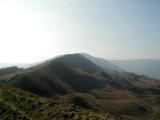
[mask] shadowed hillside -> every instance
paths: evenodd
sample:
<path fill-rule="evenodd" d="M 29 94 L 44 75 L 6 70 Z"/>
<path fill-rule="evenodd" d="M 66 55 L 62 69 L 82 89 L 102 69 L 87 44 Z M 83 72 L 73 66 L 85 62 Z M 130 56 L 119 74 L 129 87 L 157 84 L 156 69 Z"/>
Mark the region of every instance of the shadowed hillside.
<path fill-rule="evenodd" d="M 63 95 L 72 92 L 77 91 L 82 92 L 86 92 L 90 90 L 104 86 L 104 81 L 100 81 L 95 78 L 91 76 L 86 74 L 82 74 L 82 72 L 78 72 L 78 71 L 82 71 L 88 73 L 95 73 L 102 70 L 98 66 L 92 63 L 91 62 L 80 55 L 67 55 L 62 57 L 61 57 L 47 62 L 31 68 L 25 70 L 19 74 L 16 74 L 14 77 L 8 78 L 7 82 L 4 82 L 4 84 L 10 84 L 20 88 L 22 88 L 41 95 L 46 96 L 59 95 L 57 94 Z"/>

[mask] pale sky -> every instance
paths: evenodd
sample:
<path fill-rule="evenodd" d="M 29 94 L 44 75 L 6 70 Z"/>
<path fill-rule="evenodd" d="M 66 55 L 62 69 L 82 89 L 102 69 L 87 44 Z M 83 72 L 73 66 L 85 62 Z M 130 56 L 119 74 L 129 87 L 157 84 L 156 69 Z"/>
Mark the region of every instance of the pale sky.
<path fill-rule="evenodd" d="M 62 54 L 82 52 L 85 52 L 95 56 L 102 57 L 108 59 L 142 59 L 146 58 L 155 59 L 160 59 L 160 11 L 160 0 L 0 0 L 0 63 L 32 63 L 44 60 Z"/>

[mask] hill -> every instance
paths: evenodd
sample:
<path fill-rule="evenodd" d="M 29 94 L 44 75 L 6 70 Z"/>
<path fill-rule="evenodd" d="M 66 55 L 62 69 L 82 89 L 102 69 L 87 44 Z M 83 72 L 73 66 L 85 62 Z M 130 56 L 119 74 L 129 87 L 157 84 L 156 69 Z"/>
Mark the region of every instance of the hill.
<path fill-rule="evenodd" d="M 84 73 L 92 74 L 96 73 L 102 69 L 98 67 L 98 66 L 90 62 L 86 59 L 80 55 L 68 55 L 43 63 L 39 65 L 25 70 L 19 74 L 14 74 L 16 75 L 9 78 L 6 79 L 8 80 L 3 80 L 4 84 L 8 84 L 13 85 L 17 87 L 22 88 L 37 94 L 45 96 L 60 95 L 62 95 L 76 91 L 81 92 L 86 92 L 92 89 L 98 88 L 104 85 L 104 81 L 100 81 L 93 77 L 89 75 L 88 75 Z"/>
<path fill-rule="evenodd" d="M 98 64 L 94 62 L 80 54 L 70 54 L 68 55 L 64 55 L 40 64 L 24 70 L 18 73 L 12 74 L 12 76 L 5 76 L 0 77 L 1 84 L 6 86 L 11 85 L 16 87 L 44 97 L 53 98 L 57 98 L 64 103 L 69 104 L 74 104 L 79 107 L 92 110 L 98 112 L 104 113 L 106 112 L 114 116 L 128 120 L 141 120 L 145 119 L 147 120 L 151 120 L 151 118 L 158 118 L 159 111 L 160 81 L 144 76 L 142 76 L 126 72 L 108 72 Z"/>
<path fill-rule="evenodd" d="M 17 66 L 11 66 L 13 67 L 9 67 L 0 69 L 0 76 L 1 76 L 14 73 L 19 72 L 23 70 L 22 68 L 18 68 Z"/>
<path fill-rule="evenodd" d="M 115 64 L 120 67 L 129 72 L 130 72 L 134 73 L 148 76 L 153 78 L 160 79 L 160 60 L 149 60 L 145 59 L 147 60 L 118 60 L 110 61 L 114 64 Z"/>

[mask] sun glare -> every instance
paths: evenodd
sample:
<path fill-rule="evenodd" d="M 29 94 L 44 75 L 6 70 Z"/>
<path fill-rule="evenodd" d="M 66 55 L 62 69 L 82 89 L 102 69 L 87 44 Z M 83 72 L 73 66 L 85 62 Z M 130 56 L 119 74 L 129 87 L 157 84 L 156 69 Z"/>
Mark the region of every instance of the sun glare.
<path fill-rule="evenodd" d="M 8 8 L 4 7 L 0 7 L 0 44 L 0 52 L 1 56 L 0 61 L 11 62 L 22 62 L 20 63 L 29 62 L 34 62 L 38 60 L 42 59 L 45 57 L 49 57 L 46 55 L 51 54 L 47 51 L 51 51 L 51 47 L 50 42 L 51 44 L 51 38 L 43 24 L 32 12 L 25 11 L 24 9 L 19 9 L 11 7 Z M 5 51 L 5 54 L 2 53 Z"/>

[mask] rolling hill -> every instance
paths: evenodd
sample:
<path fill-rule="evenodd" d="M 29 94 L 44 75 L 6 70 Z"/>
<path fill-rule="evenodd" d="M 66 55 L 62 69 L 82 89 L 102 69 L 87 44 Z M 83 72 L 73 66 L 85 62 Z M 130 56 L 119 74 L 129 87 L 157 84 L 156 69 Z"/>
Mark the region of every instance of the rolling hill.
<path fill-rule="evenodd" d="M 103 113 L 107 112 L 113 116 L 117 119 L 124 120 L 147 120 L 158 119 L 159 110 L 160 106 L 160 81 L 144 76 L 126 72 L 114 66 L 117 66 L 112 64 L 110 65 L 114 67 L 109 72 L 107 69 L 108 62 L 103 59 L 101 64 L 101 59 L 92 57 L 90 59 L 80 54 L 69 54 L 67 55 L 63 55 L 61 56 L 40 64 L 21 71 L 17 73 L 13 73 L 12 75 L 3 75 L 0 77 L 1 85 L 6 86 L 13 86 L 21 89 L 38 95 L 42 97 L 46 97 L 51 99 L 56 98 L 63 103 L 68 104 L 73 104 L 81 108 Z"/>
<path fill-rule="evenodd" d="M 7 78 L 6 82 L 4 82 L 4 84 L 8 84 L 31 91 L 31 92 L 39 94 L 45 96 L 50 96 L 58 94 L 62 95 L 76 91 L 82 92 L 86 92 L 89 90 L 103 86 L 104 82 L 105 81 L 100 81 L 93 77 L 87 74 L 92 74 L 96 73 L 102 69 L 80 55 L 67 55 L 44 63 L 34 67 L 25 70 L 19 74 L 15 74 L 15 76 L 10 78 Z M 84 69 L 81 68 L 85 67 L 84 68 Z"/>

